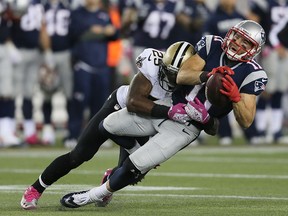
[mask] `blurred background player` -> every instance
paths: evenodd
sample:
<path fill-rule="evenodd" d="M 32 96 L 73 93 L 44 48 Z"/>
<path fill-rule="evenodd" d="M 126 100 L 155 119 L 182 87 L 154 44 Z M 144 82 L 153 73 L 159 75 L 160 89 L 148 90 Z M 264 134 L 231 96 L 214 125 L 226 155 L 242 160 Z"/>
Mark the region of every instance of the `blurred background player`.
<path fill-rule="evenodd" d="M 251 7 L 251 17 L 262 25 L 267 33 L 267 42 L 260 59 L 264 68 L 268 75 L 269 81 L 265 93 L 259 99 L 257 107 L 256 123 L 259 131 L 266 139 L 267 143 L 279 142 L 280 143 L 288 143 L 287 137 L 283 136 L 283 122 L 284 116 L 283 97 L 286 92 L 287 94 L 288 86 L 287 84 L 288 80 L 288 44 L 287 40 L 288 34 L 288 16 L 287 12 L 288 8 L 288 2 L 284 0 L 253 0 Z M 270 112 L 270 115 L 266 114 Z"/>
<path fill-rule="evenodd" d="M 209 17 L 210 13 L 211 13 L 209 8 L 207 6 L 205 0 L 195 0 L 193 1 L 189 0 L 185 0 L 184 2 L 185 6 L 182 13 L 177 17 L 178 21 L 179 24 L 176 26 L 175 37 L 179 38 L 178 40 L 186 41 L 194 45 L 200 40 L 203 35 L 203 26 Z"/>
<path fill-rule="evenodd" d="M 71 107 L 71 111 L 69 116 L 68 127 L 69 134 L 65 141 L 64 145 L 67 147 L 74 147 L 83 127 L 84 119 L 84 111 L 89 108 L 89 118 L 97 113 L 111 92 L 112 75 L 111 68 L 107 63 L 108 41 L 117 39 L 118 35 L 117 29 L 112 24 L 108 12 L 103 9 L 103 5 L 101 0 L 85 0 L 84 5 L 71 12 L 71 21 L 69 27 L 69 33 L 71 38 L 73 49 L 72 54 L 74 75 L 73 94 Z"/>
<path fill-rule="evenodd" d="M 42 105 L 42 109 L 44 118 L 44 125 L 42 133 L 42 143 L 47 144 L 55 144 L 55 140 L 56 138 L 54 129 L 51 118 L 52 114 L 52 97 L 60 88 L 64 94 L 64 98 L 66 99 L 66 109 L 68 113 L 68 119 L 69 117 L 69 110 L 71 102 L 73 77 L 71 62 L 71 56 L 69 36 L 70 6 L 68 1 L 52 0 L 48 0 L 44 5 L 45 15 L 44 20 L 44 24 L 41 30 L 42 44 L 44 61 L 41 69 L 42 74 L 40 74 L 40 88 L 44 95 L 44 100 Z"/>
<path fill-rule="evenodd" d="M 160 0 L 132 0 L 130 5 L 127 3 L 122 15 L 122 34 L 129 36 L 130 43 L 131 47 L 131 58 L 132 63 L 136 58 L 145 48 L 152 47 L 159 50 L 163 50 L 167 49 L 170 44 L 174 42 L 180 38 L 174 38 L 176 31 L 177 17 L 180 16 L 184 8 L 184 1 Z M 133 71 L 138 71 L 133 63 Z"/>
<path fill-rule="evenodd" d="M 10 36 L 11 23 L 10 16 L 11 14 L 7 2 L 0 1 L 0 146 L 5 147 L 13 146 L 17 146 L 21 144 L 20 138 L 16 136 L 15 105 L 15 96 L 14 87 L 15 85 L 13 80 L 14 76 L 13 63 L 19 62 L 20 58 L 18 54 L 17 50 L 12 42 L 11 43 Z"/>
<path fill-rule="evenodd" d="M 15 81 L 14 88 L 18 97 L 22 98 L 23 129 L 25 143 L 32 145 L 40 143 L 37 133 L 36 123 L 33 118 L 33 105 L 32 101 L 38 81 L 39 70 L 42 59 L 39 47 L 39 39 L 40 41 L 39 33 L 42 25 L 43 11 L 43 7 L 39 0 L 23 1 L 18 0 L 10 3 L 11 8 L 14 16 L 11 33 L 11 37 L 16 46 L 19 50 L 21 57 L 21 61 L 15 64 Z"/>

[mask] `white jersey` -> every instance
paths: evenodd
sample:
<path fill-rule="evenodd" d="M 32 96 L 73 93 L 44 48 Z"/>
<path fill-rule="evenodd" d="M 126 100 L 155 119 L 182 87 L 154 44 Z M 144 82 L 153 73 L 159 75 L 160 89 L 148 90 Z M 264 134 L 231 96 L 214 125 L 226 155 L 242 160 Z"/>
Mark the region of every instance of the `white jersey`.
<path fill-rule="evenodd" d="M 151 83 L 152 85 L 152 89 L 149 95 L 156 99 L 162 100 L 166 98 L 171 97 L 171 92 L 169 92 L 165 90 L 160 86 L 159 82 L 159 78 L 158 76 L 159 72 L 160 60 L 162 60 L 164 53 L 164 52 L 150 48 L 146 48 L 136 59 L 136 65 L 138 69 L 138 71 L 144 75 Z M 117 91 L 117 100 L 122 109 L 123 108 L 127 106 L 126 105 L 128 95 L 129 85 L 125 85 L 120 87 Z M 166 85 L 166 83 L 163 84 Z"/>

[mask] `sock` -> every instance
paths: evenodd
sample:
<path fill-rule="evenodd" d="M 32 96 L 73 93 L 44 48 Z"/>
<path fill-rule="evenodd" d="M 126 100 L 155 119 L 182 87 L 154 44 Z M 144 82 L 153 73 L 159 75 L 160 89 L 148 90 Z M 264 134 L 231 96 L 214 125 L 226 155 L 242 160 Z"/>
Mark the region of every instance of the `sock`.
<path fill-rule="evenodd" d="M 3 117 L 5 118 L 0 118 L 0 135 L 3 136 L 13 136 L 15 132 L 15 130 L 14 125 L 15 127 L 14 121 L 13 119 L 8 117 Z"/>
<path fill-rule="evenodd" d="M 273 134 L 274 134 L 282 130 L 283 121 L 284 117 L 284 114 L 282 109 L 272 109 L 271 112 L 271 117 L 272 115 L 271 121 L 269 125 L 269 131 Z"/>
<path fill-rule="evenodd" d="M 42 181 L 41 176 L 40 174 L 39 178 L 31 185 L 40 193 L 43 193 L 46 188 L 50 186 L 48 185 L 47 185 Z"/>
<path fill-rule="evenodd" d="M 36 126 L 35 122 L 31 119 L 28 119 L 24 120 L 24 136 L 27 137 L 32 136 L 30 135 L 36 134 Z"/>
<path fill-rule="evenodd" d="M 267 130 L 267 126 L 269 118 L 267 114 L 267 110 L 257 110 L 255 120 L 256 127 L 258 131 L 263 132 Z"/>
<path fill-rule="evenodd" d="M 88 192 L 91 201 L 96 201 L 100 199 L 103 199 L 105 196 L 110 195 L 113 193 L 109 191 L 106 186 L 107 182 L 106 183 L 101 185 L 102 186 L 96 187 L 92 189 Z"/>

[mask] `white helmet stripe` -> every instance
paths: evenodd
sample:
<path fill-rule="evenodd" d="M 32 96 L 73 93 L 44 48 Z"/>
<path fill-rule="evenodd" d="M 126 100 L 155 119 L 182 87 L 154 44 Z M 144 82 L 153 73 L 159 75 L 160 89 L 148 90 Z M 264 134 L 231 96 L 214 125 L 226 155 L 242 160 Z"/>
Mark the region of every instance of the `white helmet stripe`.
<path fill-rule="evenodd" d="M 182 62 L 183 58 L 184 57 L 186 52 L 190 45 L 188 42 L 183 42 L 181 46 L 180 45 L 176 52 L 176 53 L 171 63 L 172 66 L 176 68 L 179 68 Z"/>

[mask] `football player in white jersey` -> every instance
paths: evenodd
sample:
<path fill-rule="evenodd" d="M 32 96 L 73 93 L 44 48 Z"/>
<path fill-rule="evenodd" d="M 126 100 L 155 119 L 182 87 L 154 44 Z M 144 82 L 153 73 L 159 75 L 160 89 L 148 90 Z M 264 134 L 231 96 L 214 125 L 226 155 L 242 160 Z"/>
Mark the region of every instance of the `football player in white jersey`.
<path fill-rule="evenodd" d="M 27 188 L 22 198 L 21 203 L 22 208 L 27 210 L 36 208 L 38 200 L 46 188 L 51 185 L 59 179 L 67 174 L 73 169 L 79 166 L 86 161 L 90 160 L 95 155 L 99 148 L 108 138 L 99 132 L 98 125 L 108 115 L 127 106 L 129 111 L 152 117 L 158 119 L 168 118 L 168 112 L 171 106 L 157 105 L 153 101 L 159 99 L 171 98 L 171 93 L 176 85 L 176 75 L 181 64 L 177 65 L 176 68 L 166 68 L 169 65 L 161 64 L 163 57 L 170 59 L 182 59 L 182 63 L 195 53 L 194 47 L 190 44 L 186 42 L 178 42 L 171 45 L 165 53 L 154 49 L 147 49 L 143 51 L 137 59 L 136 63 L 138 68 L 138 72 L 129 85 L 122 86 L 116 90 L 110 95 L 100 111 L 92 118 L 80 137 L 78 143 L 75 148 L 68 153 L 58 157 L 46 168 L 35 182 Z M 131 153 L 135 148 L 135 138 L 129 140 L 125 139 L 126 143 L 123 147 Z M 189 119 L 186 113 L 179 116 L 170 115 L 171 118 L 182 120 Z M 136 183 L 139 180 L 135 179 Z"/>
<path fill-rule="evenodd" d="M 114 173 L 109 178 L 105 183 L 90 190 L 71 193 L 65 195 L 60 201 L 62 205 L 71 208 L 77 208 L 92 203 L 105 205 L 107 198 L 117 191 L 130 184 L 134 178 L 149 171 L 156 166 L 166 161 L 198 137 L 203 127 L 214 128 L 216 122 L 214 118 L 219 118 L 233 110 L 234 114 L 239 125 L 245 128 L 249 127 L 254 119 L 256 108 L 256 96 L 263 92 L 268 79 L 266 73 L 262 68 L 253 58 L 260 53 L 265 41 L 265 33 L 262 27 L 256 22 L 249 20 L 244 20 L 231 28 L 223 40 L 220 36 L 210 35 L 203 37 L 197 44 L 196 49 L 197 53 L 184 62 L 177 76 L 177 83 L 186 86 L 184 87 L 179 86 L 173 93 L 172 97 L 174 105 L 169 113 L 174 113 L 173 108 L 181 109 L 183 107 L 191 119 L 181 124 L 168 118 L 156 119 L 149 117 L 144 117 L 128 111 L 125 108 L 109 115 L 100 126 L 107 134 L 112 133 L 111 138 L 115 139 L 115 135 L 124 136 L 154 136 L 149 141 L 132 153 Z M 205 94 L 205 89 L 207 78 L 215 73 L 220 73 L 224 74 L 222 81 L 224 87 L 219 91 L 230 99 L 230 103 L 227 104 L 222 108 L 217 107 L 208 101 Z M 184 112 L 176 111 L 178 116 L 184 115 Z M 169 101 L 161 101 L 170 107 Z M 177 60 L 171 62 L 173 66 Z M 182 103 L 182 107 L 178 105 Z"/>

